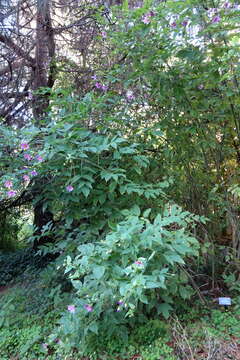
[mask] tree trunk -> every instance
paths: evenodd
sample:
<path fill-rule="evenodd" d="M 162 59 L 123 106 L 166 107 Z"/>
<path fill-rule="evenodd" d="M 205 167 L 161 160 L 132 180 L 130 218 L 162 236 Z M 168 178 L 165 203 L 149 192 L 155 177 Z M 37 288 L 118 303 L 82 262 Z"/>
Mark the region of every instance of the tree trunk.
<path fill-rule="evenodd" d="M 34 77 L 33 86 L 33 90 L 36 91 L 44 87 L 52 88 L 55 80 L 55 67 L 54 63 L 55 49 L 55 45 L 52 26 L 50 10 L 50 0 L 37 0 L 36 34 L 36 40 L 35 67 L 33 77 Z M 36 122 L 39 127 L 46 116 L 49 103 L 49 93 L 45 92 L 44 94 L 38 94 L 34 95 L 33 110 L 33 114 Z M 40 236 L 42 228 L 50 221 L 53 221 L 53 215 L 49 210 L 43 211 L 44 199 L 42 199 L 34 205 L 34 225 L 37 229 L 35 234 Z M 43 245 L 48 242 L 53 242 L 52 238 L 47 236 L 41 238 L 39 242 L 37 240 L 33 246 L 36 251 L 39 245 Z M 41 189 L 47 181 L 44 177 L 35 182 L 36 189 L 36 193 L 41 192 Z"/>
<path fill-rule="evenodd" d="M 55 44 L 53 32 L 52 25 L 50 10 L 50 0 L 37 0 L 36 35 L 35 67 L 33 77 L 34 78 L 33 85 L 33 90 L 36 91 L 44 87 L 48 87 L 52 88 L 54 84 L 55 78 L 55 63 L 54 59 L 55 53 Z M 34 96 L 33 109 L 33 114 L 35 118 L 36 123 L 40 124 L 42 119 L 46 116 L 49 103 L 49 93 L 46 92 L 45 94 L 38 94 Z"/>

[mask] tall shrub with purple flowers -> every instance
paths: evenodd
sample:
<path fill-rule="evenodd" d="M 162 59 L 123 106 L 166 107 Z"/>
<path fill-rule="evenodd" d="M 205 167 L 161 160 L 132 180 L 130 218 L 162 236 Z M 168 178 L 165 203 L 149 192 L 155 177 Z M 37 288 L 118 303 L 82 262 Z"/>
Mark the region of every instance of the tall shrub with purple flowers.
<path fill-rule="evenodd" d="M 38 129 L 34 127 L 17 130 L 1 127 L 3 141 L 0 145 L 3 156 L 0 160 L 2 166 L 0 199 L 5 208 L 10 204 L 42 202 L 44 212 L 51 211 L 54 220 L 31 237 L 33 241 L 50 236 L 56 241 L 40 247 L 39 253 L 59 253 L 58 265 L 71 280 L 76 296 L 64 311 L 52 340 L 60 338 L 63 351 L 78 348 L 82 351 L 87 347 L 89 333 L 126 336 L 128 328 L 153 315 L 168 317 L 175 304 L 188 299 L 193 292 L 188 282 L 186 267 L 198 253 L 199 244 L 191 234 L 195 223 L 201 223 L 195 233 L 202 239 L 217 238 L 219 218 L 234 211 L 238 220 L 239 204 L 229 202 L 228 187 L 238 183 L 240 157 L 239 52 L 239 8 L 232 3 L 220 1 L 217 7 L 207 8 L 202 1 L 187 1 L 160 2 L 154 7 L 150 1 L 145 1 L 143 6 L 129 11 L 124 6 L 123 17 L 118 10 L 113 32 L 108 27 L 102 37 L 109 47 L 109 63 L 90 71 L 89 82 L 93 89 L 81 98 L 71 89 L 58 89 L 51 92 L 47 126 Z M 44 179 L 41 191 L 37 193 L 34 185 L 36 180 Z M 233 238 L 233 250 L 239 255 L 239 238 Z M 211 229 L 206 227 L 202 215 L 211 218 Z M 209 258 L 202 258 L 202 263 L 207 262 Z"/>
<path fill-rule="evenodd" d="M 197 255 L 198 242 L 186 230 L 197 218 L 171 204 L 165 192 L 171 184 L 171 179 L 162 178 L 152 184 L 148 180 L 148 173 L 152 165 L 152 158 L 146 155 L 142 146 L 118 134 L 96 133 L 83 127 L 86 116 L 92 117 L 92 111 L 99 108 L 99 97 L 95 93 L 87 94 L 84 99 L 71 98 L 71 111 L 62 112 L 62 102 L 66 108 L 65 99 L 60 100 L 52 94 L 52 123 L 47 128 L 37 129 L 28 138 L 29 148 L 25 150 L 13 151 L 12 173 L 8 172 L 8 186 L 3 194 L 7 200 L 9 191 L 13 191 L 16 201 L 28 191 L 34 193 L 34 179 L 44 177 L 48 179 L 38 197 L 44 198 L 44 211 L 50 210 L 54 215 L 54 223 L 46 225 L 42 230 L 41 234 L 33 235 L 32 240 L 39 240 L 43 237 L 54 236 L 56 242 L 40 247 L 40 253 L 60 253 L 59 264 L 66 272 L 76 290 L 75 302 L 69 305 L 60 321 L 60 326 L 51 338 L 61 338 L 61 346 L 67 350 L 77 347 L 83 349 L 89 333 L 101 331 L 106 332 L 110 329 L 116 334 L 126 335 L 127 324 L 134 318 L 137 322 L 137 313 L 155 311 L 167 317 L 171 309 L 174 298 L 188 298 L 192 289 L 186 285 L 187 279 L 183 275 L 178 264 L 184 264 L 184 257 Z M 78 111 L 79 122 L 75 121 L 74 106 Z M 26 166 L 24 155 L 28 153 L 31 157 Z M 39 153 L 43 161 L 38 161 Z M 42 141 L 38 141 L 41 133 Z M 156 302 L 152 300 L 156 294 Z"/>

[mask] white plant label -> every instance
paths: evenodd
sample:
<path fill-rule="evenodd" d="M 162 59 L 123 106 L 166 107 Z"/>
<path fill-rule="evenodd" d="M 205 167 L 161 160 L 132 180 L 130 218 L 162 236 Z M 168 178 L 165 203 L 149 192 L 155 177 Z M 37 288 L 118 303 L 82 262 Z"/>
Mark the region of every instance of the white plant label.
<path fill-rule="evenodd" d="M 227 306 L 231 305 L 231 298 L 227 297 L 220 297 L 219 299 L 218 297 L 219 303 L 219 305 L 222 305 Z"/>

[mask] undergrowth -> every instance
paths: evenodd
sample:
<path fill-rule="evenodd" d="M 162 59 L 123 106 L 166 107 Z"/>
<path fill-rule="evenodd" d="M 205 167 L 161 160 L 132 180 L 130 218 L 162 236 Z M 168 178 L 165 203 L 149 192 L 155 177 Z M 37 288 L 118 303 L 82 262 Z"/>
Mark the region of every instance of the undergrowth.
<path fill-rule="evenodd" d="M 15 279 L 15 283 L 0 293 L 0 356 L 1 360 L 82 360 L 117 360 L 130 359 L 153 360 L 189 360 L 208 359 L 213 352 L 217 356 L 212 359 L 221 359 L 224 347 L 231 345 L 231 352 L 240 345 L 240 331 L 239 327 L 240 313 L 238 308 L 230 310 L 204 307 L 200 305 L 192 308 L 188 305 L 180 318 L 174 316 L 168 320 L 158 317 L 133 324 L 129 332 L 129 336 L 124 339 L 110 336 L 106 334 L 91 334 L 87 339 L 86 350 L 83 355 L 74 350 L 66 353 L 61 345 L 61 339 L 54 337 L 55 329 L 62 314 L 67 311 L 67 307 L 72 301 L 73 292 L 66 292 L 61 281 L 61 275 L 56 273 L 56 268 L 53 263 L 42 269 L 31 273 L 30 268 L 21 276 Z M 233 357 L 224 357 L 228 359 L 238 359 Z"/>

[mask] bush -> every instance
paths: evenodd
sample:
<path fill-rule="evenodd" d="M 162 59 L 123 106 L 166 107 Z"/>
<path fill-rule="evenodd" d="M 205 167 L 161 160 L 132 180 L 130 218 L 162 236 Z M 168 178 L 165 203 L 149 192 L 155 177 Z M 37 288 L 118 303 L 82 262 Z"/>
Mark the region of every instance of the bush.
<path fill-rule="evenodd" d="M 125 219 L 117 225 L 112 231 L 99 241 L 78 245 L 78 253 L 72 258 L 68 255 L 65 262 L 66 271 L 69 275 L 76 290 L 77 297 L 72 311 L 66 312 L 60 320 L 60 327 L 57 336 L 61 338 L 67 349 L 74 347 L 82 350 L 88 334 L 95 333 L 105 333 L 107 338 L 113 336 L 127 339 L 129 328 L 133 323 L 139 324 L 139 321 L 146 321 L 149 316 L 163 315 L 166 319 L 174 306 L 174 302 L 181 298 L 186 299 L 193 293 L 186 283 L 186 278 L 182 273 L 179 264 L 184 264 L 184 258 L 197 255 L 198 242 L 184 229 L 197 218 L 175 206 L 171 206 L 153 220 L 149 221 L 150 211 L 146 211 L 141 216 L 139 207 L 135 207 L 128 211 L 124 210 Z"/>

